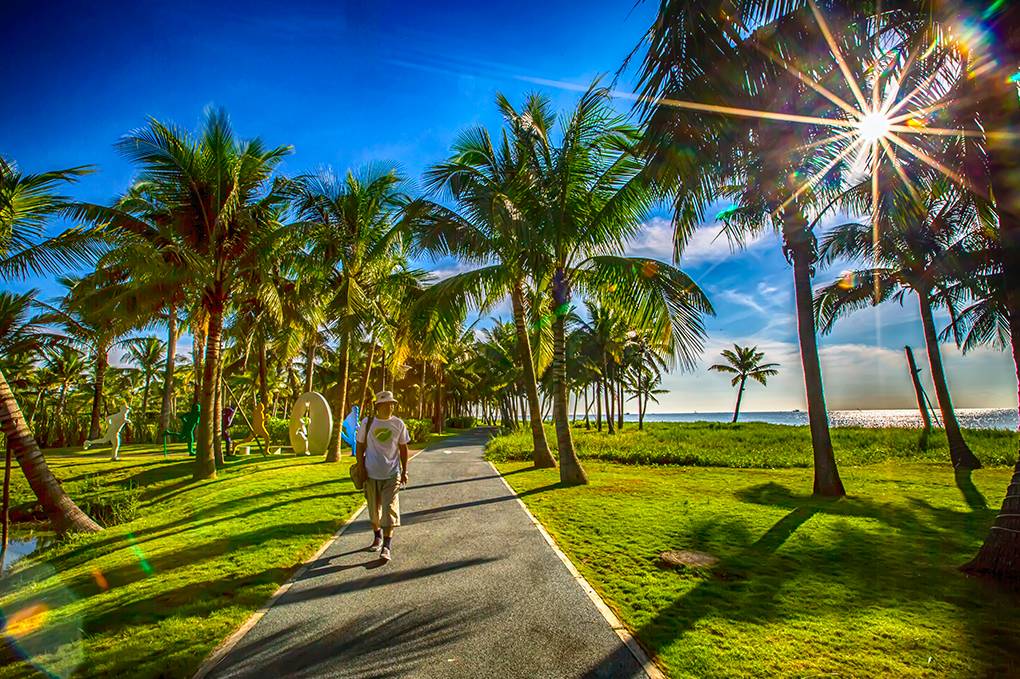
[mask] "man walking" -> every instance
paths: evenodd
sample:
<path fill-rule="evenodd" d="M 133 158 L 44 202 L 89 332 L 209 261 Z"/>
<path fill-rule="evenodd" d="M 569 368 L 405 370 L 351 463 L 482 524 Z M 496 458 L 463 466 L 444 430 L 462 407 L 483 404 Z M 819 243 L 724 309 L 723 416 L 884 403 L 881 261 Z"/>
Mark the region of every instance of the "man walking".
<path fill-rule="evenodd" d="M 390 391 L 381 391 L 376 395 L 374 414 L 362 420 L 357 433 L 357 462 L 367 473 L 364 488 L 370 518 L 374 533 L 374 539 L 369 549 L 373 551 L 381 549 L 380 558 L 388 562 L 391 558 L 393 530 L 400 522 L 398 491 L 407 483 L 407 476 L 409 432 L 405 424 L 400 418 L 393 416 L 393 409 L 397 402 Z"/>

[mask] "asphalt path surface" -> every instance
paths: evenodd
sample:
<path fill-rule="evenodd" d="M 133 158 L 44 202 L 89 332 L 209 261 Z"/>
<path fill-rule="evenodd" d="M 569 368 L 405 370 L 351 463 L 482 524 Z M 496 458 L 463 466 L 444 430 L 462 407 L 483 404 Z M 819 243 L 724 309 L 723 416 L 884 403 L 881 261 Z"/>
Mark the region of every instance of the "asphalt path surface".
<path fill-rule="evenodd" d="M 402 524 L 395 532 L 392 562 L 383 565 L 374 553 L 365 551 L 372 538 L 366 512 L 362 512 L 215 667 L 208 676 L 226 677 L 440 677 L 617 678 L 646 677 L 642 669 L 481 454 L 486 434 L 473 432 L 441 442 L 416 456 L 409 465 L 410 485 L 400 493 Z"/>

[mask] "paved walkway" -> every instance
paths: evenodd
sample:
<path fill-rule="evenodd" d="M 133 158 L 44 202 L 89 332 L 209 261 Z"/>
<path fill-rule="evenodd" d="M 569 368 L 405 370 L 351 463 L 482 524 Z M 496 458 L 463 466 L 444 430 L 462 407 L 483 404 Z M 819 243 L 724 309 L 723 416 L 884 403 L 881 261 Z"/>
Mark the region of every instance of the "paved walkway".
<path fill-rule="evenodd" d="M 401 493 L 402 523 L 394 540 L 394 562 L 382 566 L 366 548 L 372 534 L 363 512 L 214 668 L 212 677 L 459 677 L 598 678 L 629 679 L 646 675 L 482 455 L 484 435 L 474 432 L 446 441 L 418 455 L 410 464 L 411 485 Z"/>

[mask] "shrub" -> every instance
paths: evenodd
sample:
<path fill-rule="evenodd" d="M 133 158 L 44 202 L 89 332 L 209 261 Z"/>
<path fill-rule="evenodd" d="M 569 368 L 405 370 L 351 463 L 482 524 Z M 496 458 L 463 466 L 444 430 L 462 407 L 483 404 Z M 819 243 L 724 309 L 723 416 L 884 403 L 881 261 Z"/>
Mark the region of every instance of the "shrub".
<path fill-rule="evenodd" d="M 266 422 L 266 428 L 272 444 L 285 445 L 289 445 L 289 419 L 269 417 Z"/>
<path fill-rule="evenodd" d="M 426 440 L 432 430 L 432 422 L 428 419 L 406 419 L 405 423 L 408 429 L 412 443 L 419 443 Z"/>
<path fill-rule="evenodd" d="M 476 426 L 476 418 L 473 416 L 454 416 L 456 417 L 451 417 L 446 420 L 446 426 L 450 428 L 461 429 L 470 429 Z"/>

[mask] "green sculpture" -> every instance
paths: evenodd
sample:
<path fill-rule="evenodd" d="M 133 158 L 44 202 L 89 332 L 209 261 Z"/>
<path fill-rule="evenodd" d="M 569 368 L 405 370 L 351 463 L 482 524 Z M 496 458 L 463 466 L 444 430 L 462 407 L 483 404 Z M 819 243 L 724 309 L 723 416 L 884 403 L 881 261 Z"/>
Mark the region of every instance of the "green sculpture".
<path fill-rule="evenodd" d="M 201 408 L 199 403 L 195 402 L 190 411 L 180 416 L 181 424 L 179 433 L 169 430 L 162 432 L 164 457 L 167 457 L 167 437 L 171 436 L 175 437 L 178 441 L 186 442 L 189 455 L 194 456 L 194 436 L 200 417 Z"/>

